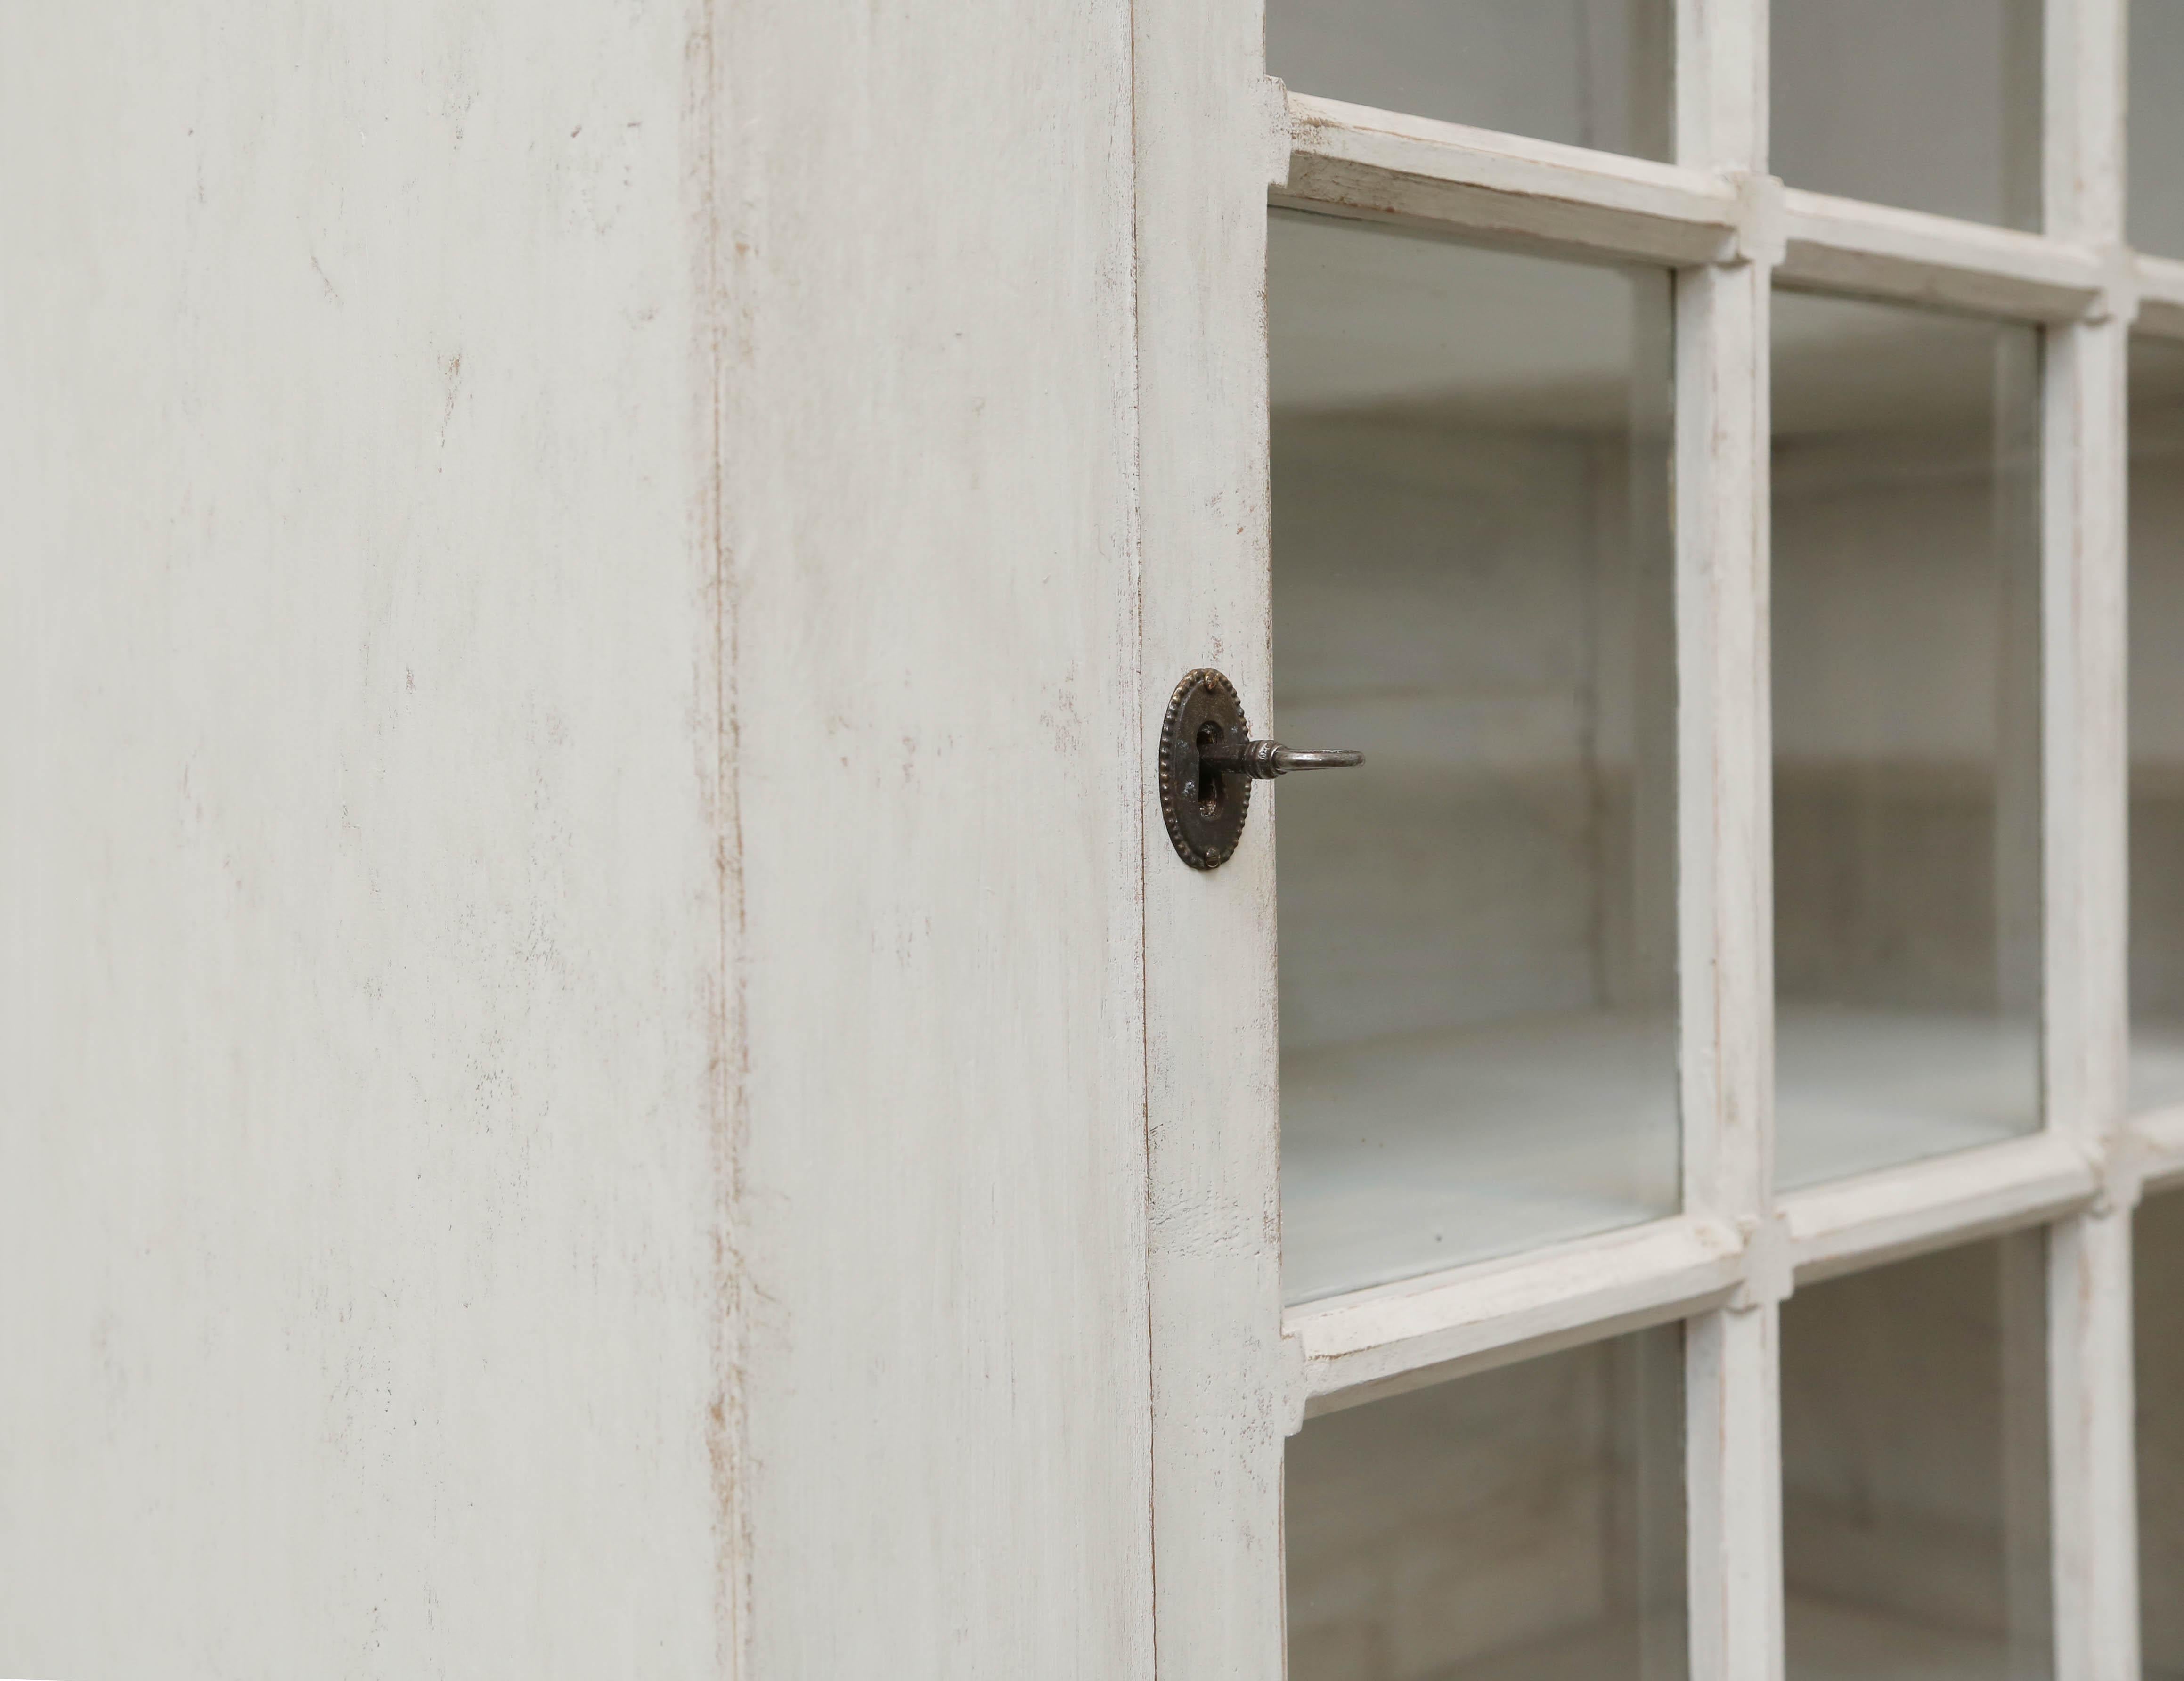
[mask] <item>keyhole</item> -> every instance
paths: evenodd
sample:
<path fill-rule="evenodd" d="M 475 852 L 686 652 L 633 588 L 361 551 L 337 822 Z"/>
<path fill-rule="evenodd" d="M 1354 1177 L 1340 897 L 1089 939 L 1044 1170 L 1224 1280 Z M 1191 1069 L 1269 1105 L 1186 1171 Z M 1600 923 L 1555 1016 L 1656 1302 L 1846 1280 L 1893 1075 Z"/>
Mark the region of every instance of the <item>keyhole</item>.
<path fill-rule="evenodd" d="M 1223 772 L 1206 771 L 1201 766 L 1199 780 L 1199 810 L 1201 817 L 1210 820 L 1217 817 L 1222 810 L 1225 796 Z M 1202 754 L 1219 745 L 1226 732 L 1218 722 L 1210 720 L 1201 724 L 1196 733 L 1196 744 Z"/>

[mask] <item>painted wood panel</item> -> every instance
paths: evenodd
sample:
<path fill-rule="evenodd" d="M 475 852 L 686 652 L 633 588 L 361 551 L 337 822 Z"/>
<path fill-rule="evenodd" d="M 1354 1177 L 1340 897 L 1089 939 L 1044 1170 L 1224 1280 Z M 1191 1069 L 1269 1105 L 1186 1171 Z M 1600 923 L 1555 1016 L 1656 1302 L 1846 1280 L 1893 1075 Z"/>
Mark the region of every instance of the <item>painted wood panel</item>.
<path fill-rule="evenodd" d="M 1145 1676 L 1151 1664 L 1128 8 L 952 7 L 944 14 L 460 1 L 343 14 L 310 7 L 17 9 L 1 22 L 6 502 L 6 1056 L 11 1082 L 0 1152 L 0 1670 L 9 1673 Z"/>
<path fill-rule="evenodd" d="M 684 75 L 692 21 L 671 10 L 460 3 L 12 8 L 0 23 L 4 432 L 5 994 L 0 1213 L 0 1673 L 53 1676 L 719 1673 L 727 1554 L 710 1413 L 728 1378 L 713 1331 L 726 1252 L 717 690 L 700 313 Z"/>
<path fill-rule="evenodd" d="M 1170 849 L 1156 801 L 1145 811 L 1145 1055 L 1157 1663 L 1164 1674 L 1272 1681 L 1282 1674 L 1281 1456 L 1292 1388 L 1281 1342 L 1272 799 L 1267 788 L 1237 854 L 1216 872 L 1190 870 Z M 1144 0 L 1135 8 L 1139 454 L 1144 560 L 1140 762 L 1150 762 L 1167 698 L 1185 671 L 1212 664 L 1234 680 L 1251 720 L 1268 716 L 1270 693 L 1266 325 L 1267 190 L 1288 165 L 1287 114 L 1279 85 L 1263 77 L 1262 10 L 1254 0 Z"/>
<path fill-rule="evenodd" d="M 747 1272 L 744 1480 L 752 1546 L 750 1670 L 755 1676 L 1139 1677 L 1150 1670 L 1144 1018 L 1141 1000 L 1144 754 L 1139 751 L 1129 7 L 1110 0 L 1061 13 L 1011 2 L 962 8 L 733 9 L 718 45 L 722 286 L 732 305 L 718 388 L 743 876 L 736 989 L 747 1016 L 738 1247 Z"/>

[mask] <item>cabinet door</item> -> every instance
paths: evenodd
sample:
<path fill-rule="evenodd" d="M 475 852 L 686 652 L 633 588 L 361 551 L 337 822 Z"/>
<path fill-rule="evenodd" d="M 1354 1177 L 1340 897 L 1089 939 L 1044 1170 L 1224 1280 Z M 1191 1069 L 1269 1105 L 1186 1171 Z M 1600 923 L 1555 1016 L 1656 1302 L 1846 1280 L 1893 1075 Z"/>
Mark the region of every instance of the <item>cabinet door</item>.
<path fill-rule="evenodd" d="M 1618 1647 L 1649 1675 L 1780 1677 L 1785 1648 L 1783 1307 L 1801 1287 L 2004 1236 L 2054 1311 L 2008 1339 L 2013 1382 L 2046 1370 L 2050 1598 L 2007 1636 L 2066 1674 L 2111 1673 L 2131 1593 L 2126 1316 L 2133 1149 L 2124 1130 L 2123 326 L 2141 287 L 2167 287 L 2155 320 L 2184 337 L 2184 276 L 2121 248 L 2124 31 L 2120 0 L 1955 0 L 1918 15 L 1871 0 L 1580 0 L 1570 5 L 1147 0 L 1137 16 L 1138 268 L 1155 1541 L 1162 1659 L 1182 1674 L 1280 1673 L 1284 1472 L 1290 1472 L 1290 1662 L 1388 1677 L 1451 1673 L 1507 1656 L 1528 1587 L 1462 1628 L 1409 1621 L 1408 1586 L 1499 1568 L 1449 1467 L 1490 1461 L 1510 1409 L 1473 1403 L 1487 1376 L 1564 1405 L 1553 1372 L 1678 1328 L 1682 1639 Z M 1574 1428 L 1538 1461 L 1585 1484 L 1602 1443 Z"/>

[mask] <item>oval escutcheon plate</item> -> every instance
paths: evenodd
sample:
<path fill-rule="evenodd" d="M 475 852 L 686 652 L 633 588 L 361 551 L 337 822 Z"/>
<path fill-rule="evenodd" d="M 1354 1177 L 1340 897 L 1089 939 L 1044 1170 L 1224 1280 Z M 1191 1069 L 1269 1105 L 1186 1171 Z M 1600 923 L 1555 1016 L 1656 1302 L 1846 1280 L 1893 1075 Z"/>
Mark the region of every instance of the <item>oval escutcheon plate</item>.
<path fill-rule="evenodd" d="M 1201 754 L 1240 749 L 1250 740 L 1246 720 L 1233 683 L 1219 671 L 1203 667 L 1187 672 L 1174 690 L 1166 712 L 1159 746 L 1159 795 L 1167 832 L 1179 857 L 1200 871 L 1217 869 L 1234 854 L 1244 831 L 1250 803 L 1251 778 L 1233 770 L 1201 770 Z"/>

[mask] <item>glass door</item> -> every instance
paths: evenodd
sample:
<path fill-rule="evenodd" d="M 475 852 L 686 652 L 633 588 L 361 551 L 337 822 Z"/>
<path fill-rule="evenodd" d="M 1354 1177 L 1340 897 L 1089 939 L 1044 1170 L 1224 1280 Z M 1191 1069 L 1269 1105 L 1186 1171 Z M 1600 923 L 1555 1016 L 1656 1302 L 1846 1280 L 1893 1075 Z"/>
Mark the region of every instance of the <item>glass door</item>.
<path fill-rule="evenodd" d="M 1368 1677 L 2130 1675 L 2140 1537 L 2131 1508 L 2131 1211 L 2144 1174 L 2184 1181 L 2184 1096 L 2128 1089 L 2163 1054 L 2159 721 L 2126 727 L 2125 699 L 2168 693 L 2159 579 L 2149 571 L 2126 673 L 2125 424 L 2128 332 L 2184 342 L 2184 263 L 2130 249 L 2123 213 L 2127 53 L 2121 0 L 1574 0 L 1569 5 L 1149 0 L 1136 32 L 1147 717 L 1187 671 L 1223 670 L 1256 738 L 1366 755 L 1340 774 L 1261 781 L 1231 855 L 1194 871 L 1149 829 L 1146 888 L 1156 1545 L 1163 1664 L 1185 1673 Z"/>

